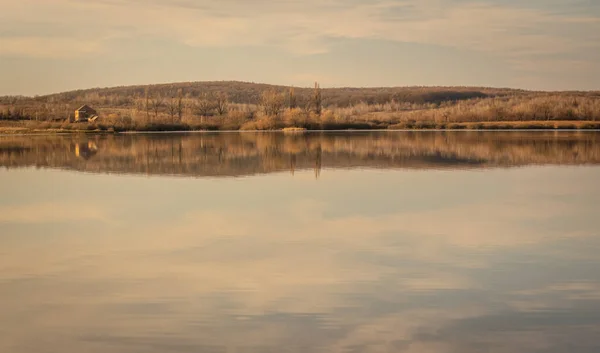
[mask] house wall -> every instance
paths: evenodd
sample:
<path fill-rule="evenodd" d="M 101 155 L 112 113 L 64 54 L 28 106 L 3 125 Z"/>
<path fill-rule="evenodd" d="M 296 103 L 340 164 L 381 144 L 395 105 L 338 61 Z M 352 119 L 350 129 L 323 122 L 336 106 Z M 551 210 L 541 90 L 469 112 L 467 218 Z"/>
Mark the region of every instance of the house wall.
<path fill-rule="evenodd" d="M 87 120 L 87 113 L 83 111 L 75 111 L 75 121 L 83 121 Z"/>
<path fill-rule="evenodd" d="M 86 108 L 88 109 L 79 110 L 75 111 L 74 121 L 87 121 L 89 117 L 97 114 L 97 113 L 94 109 L 90 108 Z"/>

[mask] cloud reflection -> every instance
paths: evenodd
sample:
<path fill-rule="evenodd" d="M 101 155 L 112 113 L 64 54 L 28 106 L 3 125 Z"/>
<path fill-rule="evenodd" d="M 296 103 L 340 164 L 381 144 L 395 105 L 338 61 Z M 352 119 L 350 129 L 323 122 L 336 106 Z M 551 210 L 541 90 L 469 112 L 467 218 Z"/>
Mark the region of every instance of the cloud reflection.
<path fill-rule="evenodd" d="M 569 348 L 586 353 L 597 349 L 600 317 L 598 290 L 598 258 L 591 255 L 600 247 L 595 202 L 600 196 L 598 168 L 551 167 L 468 171 L 365 171 L 337 170 L 315 183 L 311 171 L 298 171 L 296 178 L 282 173 L 243 179 L 183 179 L 128 177 L 35 170 L 10 170 L 0 175 L 1 182 L 12 176 L 43 189 L 79 188 L 94 182 L 89 192 L 68 195 L 72 205 L 93 205 L 94 225 L 82 233 L 73 216 L 54 226 L 57 234 L 40 241 L 41 230 L 26 222 L 32 210 L 47 210 L 51 193 L 20 200 L 29 204 L 14 209 L 9 218 L 24 220 L 19 224 L 0 223 L 0 312 L 1 350 L 13 352 L 140 352 L 224 352 L 241 351 L 264 352 L 511 352 L 520 351 L 559 352 Z M 7 192 L 2 208 L 8 210 L 20 199 Z M 14 183 L 15 196 L 30 186 Z M 387 205 L 381 212 L 373 212 L 377 203 Z M 565 184 L 563 180 L 577 180 L 577 184 Z M 55 210 L 66 206 L 57 202 Z"/>

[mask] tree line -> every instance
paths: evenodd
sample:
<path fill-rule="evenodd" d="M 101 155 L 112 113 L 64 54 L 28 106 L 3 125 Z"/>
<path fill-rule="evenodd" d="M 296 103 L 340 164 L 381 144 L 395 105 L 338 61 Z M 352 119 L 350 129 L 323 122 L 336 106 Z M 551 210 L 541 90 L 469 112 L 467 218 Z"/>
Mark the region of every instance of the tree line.
<path fill-rule="evenodd" d="M 333 88 L 321 89 L 319 82 L 310 88 L 278 86 L 238 82 L 201 82 L 157 85 L 121 87 L 75 91 L 39 97 L 0 96 L 0 120 L 30 120 L 44 122 L 67 122 L 73 119 L 74 111 L 80 105 L 87 104 L 98 110 L 105 125 L 136 125 L 139 130 L 146 124 L 188 124 L 190 128 L 233 129 L 266 129 L 290 127 L 316 128 L 339 127 L 369 127 L 384 128 L 388 126 L 406 127 L 457 122 L 546 120 L 563 120 L 600 121 L 600 92 L 539 92 L 505 89 L 462 87 Z"/>

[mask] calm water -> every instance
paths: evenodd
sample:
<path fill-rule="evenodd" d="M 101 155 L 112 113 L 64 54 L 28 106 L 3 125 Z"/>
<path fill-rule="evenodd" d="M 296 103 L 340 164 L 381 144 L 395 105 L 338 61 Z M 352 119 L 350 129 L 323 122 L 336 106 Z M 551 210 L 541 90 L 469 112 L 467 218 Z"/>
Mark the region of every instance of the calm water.
<path fill-rule="evenodd" d="M 14 353 L 199 352 L 599 352 L 600 347 L 600 132 L 459 132 L 455 133 L 359 132 L 318 134 L 247 133 L 93 136 L 0 136 L 0 352 Z"/>

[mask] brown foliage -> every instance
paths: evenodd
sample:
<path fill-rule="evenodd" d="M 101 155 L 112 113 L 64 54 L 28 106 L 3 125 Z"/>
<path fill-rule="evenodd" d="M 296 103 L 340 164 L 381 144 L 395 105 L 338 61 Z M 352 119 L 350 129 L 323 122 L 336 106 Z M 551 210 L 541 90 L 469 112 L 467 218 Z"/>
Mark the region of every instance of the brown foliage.
<path fill-rule="evenodd" d="M 261 98 L 260 105 L 262 109 L 263 114 L 268 117 L 278 117 L 283 109 L 285 102 L 285 96 L 281 93 L 273 89 L 263 92 Z"/>

